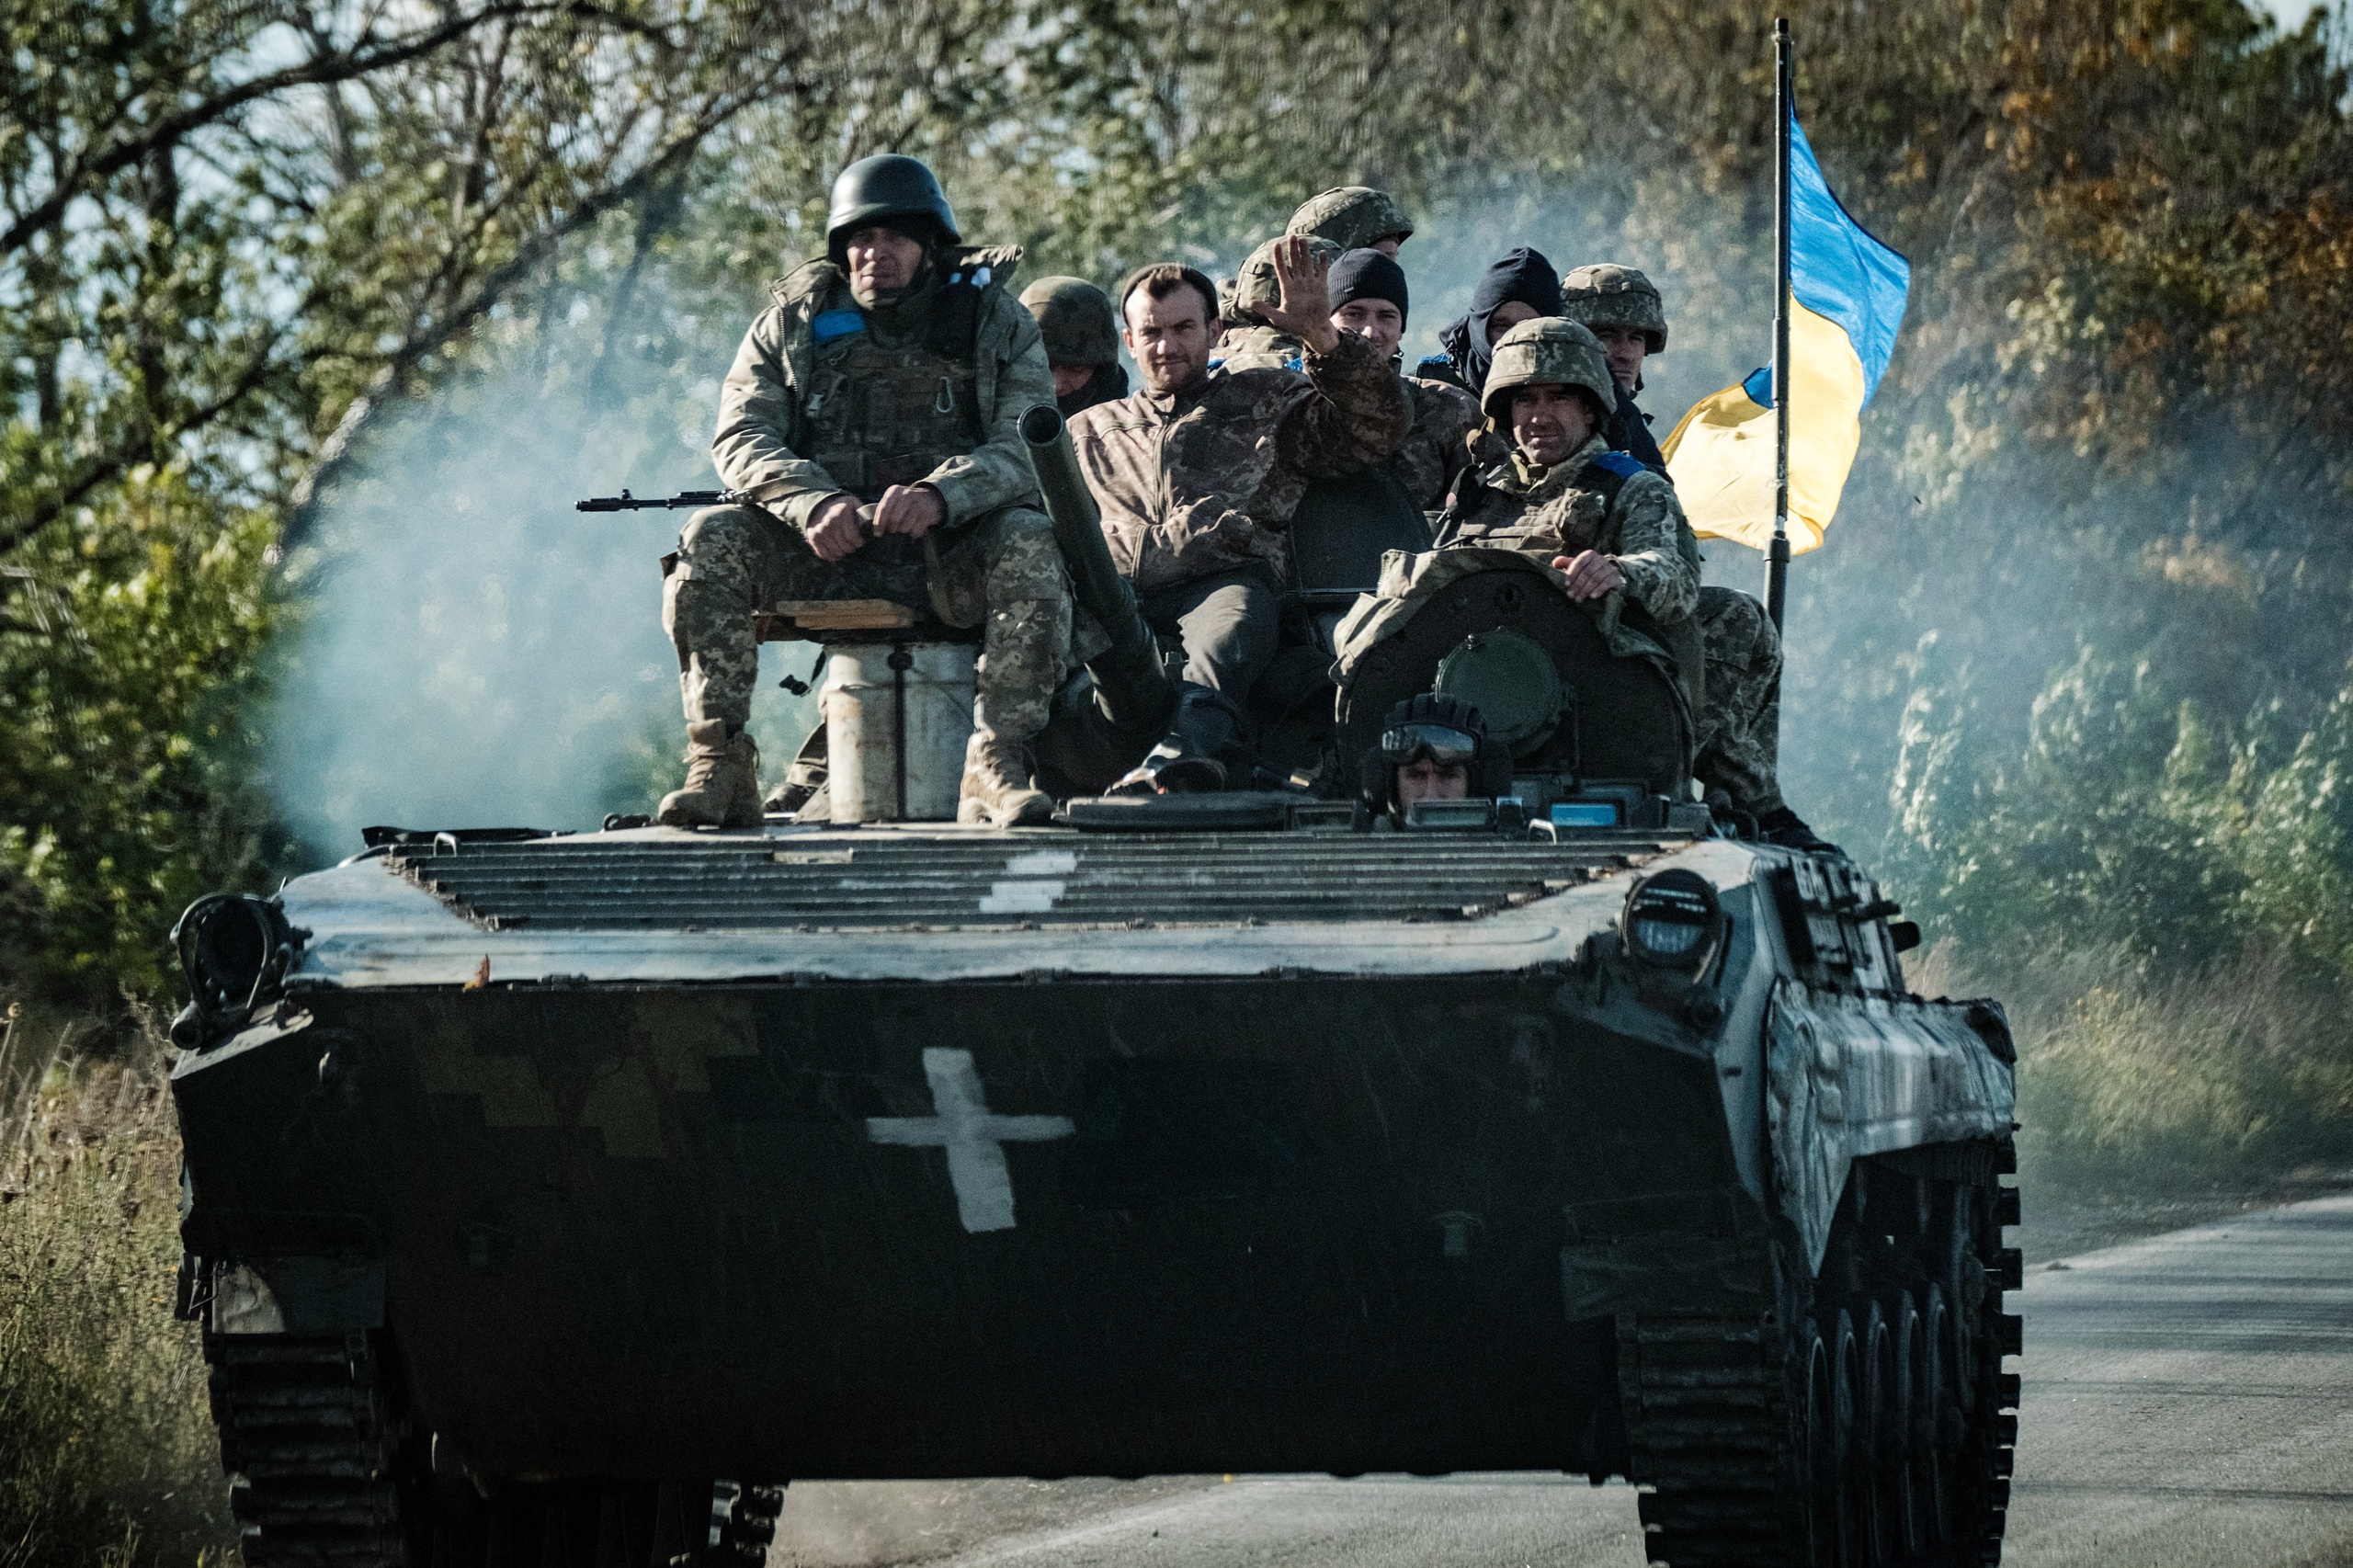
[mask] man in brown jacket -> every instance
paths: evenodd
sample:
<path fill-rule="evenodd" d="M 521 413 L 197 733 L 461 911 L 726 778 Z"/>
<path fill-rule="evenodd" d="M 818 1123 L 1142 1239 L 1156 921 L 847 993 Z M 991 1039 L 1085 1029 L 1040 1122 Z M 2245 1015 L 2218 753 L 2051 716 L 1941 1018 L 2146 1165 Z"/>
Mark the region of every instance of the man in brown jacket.
<path fill-rule="evenodd" d="M 1119 292 L 1124 338 L 1145 382 L 1142 392 L 1081 412 L 1071 426 L 1080 464 L 1102 511 L 1102 524 L 1114 561 L 1135 584 L 1141 610 L 1158 631 L 1183 639 L 1186 690 L 1173 731 L 1120 788 L 1141 792 L 1218 788 L 1225 771 L 1215 756 L 1233 739 L 1252 687 L 1278 647 L 1278 595 L 1287 573 L 1289 524 L 1309 481 L 1358 472 L 1391 456 L 1409 432 L 1413 411 L 1400 377 L 1370 341 L 1333 326 L 1324 262 L 1304 236 L 1290 236 L 1274 250 L 1280 301 L 1259 309 L 1262 320 L 1302 343 L 1302 372 L 1272 368 L 1209 375 L 1218 307 L 1215 284 L 1196 269 L 1166 263 L 1132 273 Z"/>

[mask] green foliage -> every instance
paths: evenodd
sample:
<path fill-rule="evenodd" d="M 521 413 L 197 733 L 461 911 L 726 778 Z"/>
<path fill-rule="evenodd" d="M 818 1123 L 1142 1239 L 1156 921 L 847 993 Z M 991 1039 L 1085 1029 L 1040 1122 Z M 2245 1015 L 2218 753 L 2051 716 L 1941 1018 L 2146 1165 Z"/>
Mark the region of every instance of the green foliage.
<path fill-rule="evenodd" d="M 256 883 L 281 847 L 270 839 L 267 812 L 241 777 L 255 745 L 244 701 L 257 684 L 277 612 L 265 563 L 275 531 L 266 512 L 222 506 L 178 472 L 142 472 L 14 555 L 17 607 L 0 631 L 0 954 L 14 954 L 10 982 L 101 1004 L 122 988 L 152 994 L 162 983 L 163 934 L 184 904 L 214 885 Z"/>

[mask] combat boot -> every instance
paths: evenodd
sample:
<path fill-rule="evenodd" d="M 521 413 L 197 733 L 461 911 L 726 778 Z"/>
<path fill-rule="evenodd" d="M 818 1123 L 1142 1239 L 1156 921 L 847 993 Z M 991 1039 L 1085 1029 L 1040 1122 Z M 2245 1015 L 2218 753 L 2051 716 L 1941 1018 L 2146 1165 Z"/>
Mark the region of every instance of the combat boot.
<path fill-rule="evenodd" d="M 1051 796 L 1034 787 L 1025 748 L 977 727 L 971 736 L 961 783 L 958 822 L 969 824 L 983 824 L 1002 827 L 1043 823 L 1051 815 Z"/>
<path fill-rule="evenodd" d="M 663 798 L 655 820 L 665 825 L 682 827 L 712 826 L 730 829 L 760 828 L 764 821 L 757 778 L 757 749 L 748 731 L 728 737 L 724 720 L 710 719 L 688 723 L 688 774 L 684 786 Z"/>

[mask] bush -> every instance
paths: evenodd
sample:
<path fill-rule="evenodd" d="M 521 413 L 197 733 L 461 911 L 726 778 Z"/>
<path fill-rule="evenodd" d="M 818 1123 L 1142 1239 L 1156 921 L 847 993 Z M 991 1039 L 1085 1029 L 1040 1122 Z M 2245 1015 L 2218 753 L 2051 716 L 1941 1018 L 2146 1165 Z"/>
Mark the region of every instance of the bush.
<path fill-rule="evenodd" d="M 176 1262 L 177 1145 L 159 1046 L 149 1034 L 132 1062 L 77 1059 L 74 1025 L 55 1029 L 50 1050 L 33 1053 L 21 1008 L 12 1008 L 0 1040 L 0 1568 L 198 1561 L 225 1556 L 232 1540 L 196 1329 L 169 1317 Z"/>
<path fill-rule="evenodd" d="M 2019 1142 L 2022 1157 L 2053 1170 L 2156 1187 L 2277 1175 L 2307 1164 L 2353 1162 L 2353 1050 L 2340 1023 L 2353 996 L 2336 975 L 2302 961 L 2284 947 L 2257 948 L 2200 964 L 2167 966 L 2137 961 L 2128 949 L 1972 961 L 1964 974 L 1952 942 L 1941 942 L 1914 979 L 1920 989 L 2001 996 L 2008 1006 L 2019 1051 Z"/>

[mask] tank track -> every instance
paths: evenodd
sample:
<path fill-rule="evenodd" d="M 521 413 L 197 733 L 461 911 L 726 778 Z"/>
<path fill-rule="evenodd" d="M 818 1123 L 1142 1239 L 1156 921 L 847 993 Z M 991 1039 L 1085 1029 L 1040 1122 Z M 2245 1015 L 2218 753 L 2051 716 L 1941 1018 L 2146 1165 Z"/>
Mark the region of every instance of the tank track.
<path fill-rule="evenodd" d="M 402 1568 L 407 1558 L 397 1474 L 402 1426 L 381 1398 L 376 1347 L 369 1334 L 313 1337 L 207 1334 L 204 1344 L 210 1396 L 244 1561 L 251 1568 L 279 1564 L 331 1564 L 335 1568 Z"/>
<path fill-rule="evenodd" d="M 784 1501 L 785 1487 L 767 1485 L 735 1485 L 734 1496 L 720 1521 L 716 1543 L 696 1560 L 711 1568 L 759 1568 L 766 1562 Z M 735 1483 L 721 1483 L 722 1489 Z"/>
<path fill-rule="evenodd" d="M 210 1396 L 244 1562 L 253 1568 L 542 1568 L 596 1552 L 598 1501 L 610 1496 L 648 1528 L 662 1497 L 687 1492 L 686 1551 L 654 1543 L 648 1568 L 763 1568 L 786 1494 L 784 1486 L 733 1483 L 548 1483 L 486 1503 L 464 1487 L 429 1482 L 420 1443 L 396 1408 L 381 1334 L 310 1336 L 205 1335 Z"/>
<path fill-rule="evenodd" d="M 1762 1568 L 1773 1564 L 1956 1568 L 2000 1562 L 2018 1424 L 2019 1375 L 2000 1369 L 2021 1347 L 2022 1319 L 2004 1310 L 2004 1292 L 2020 1286 L 2020 1255 L 2001 1245 L 2001 1225 L 2018 1222 L 2018 1192 L 1995 1179 L 2016 1167 L 2006 1140 L 1964 1152 L 1922 1151 L 1881 1184 L 1895 1190 L 1874 1208 L 1851 1189 L 1821 1277 L 1790 1310 L 1746 1314 L 1621 1314 L 1618 1323 L 1620 1397 L 1650 1561 L 1677 1568 Z M 1845 1443 L 1836 1426 L 1859 1400 L 1870 1405 L 1870 1440 Z M 1881 1396 L 1871 1348 L 1883 1344 L 1895 1375 L 1903 1395 Z M 1849 1383 L 1842 1386 L 1839 1357 L 1856 1345 Z M 1882 1445 L 1903 1456 L 1900 1468 L 1881 1468 Z M 1938 1396 L 1921 1401 L 1911 1389 L 1932 1381 Z M 1879 1430 L 1893 1419 L 1910 1424 L 1901 1435 Z"/>

